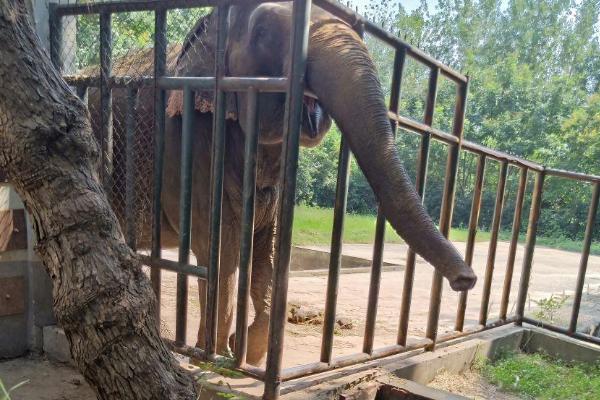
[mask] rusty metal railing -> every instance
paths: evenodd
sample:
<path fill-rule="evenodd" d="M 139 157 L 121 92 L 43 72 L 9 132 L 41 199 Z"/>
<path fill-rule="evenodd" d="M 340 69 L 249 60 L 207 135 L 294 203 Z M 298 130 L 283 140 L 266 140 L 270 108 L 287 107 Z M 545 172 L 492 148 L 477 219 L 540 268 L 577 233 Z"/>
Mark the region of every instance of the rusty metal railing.
<path fill-rule="evenodd" d="M 452 69 L 332 0 L 312 0 L 314 4 L 330 12 L 359 31 L 368 33 L 392 48 L 395 53 L 389 115 L 394 132 L 399 128 L 421 135 L 417 167 L 416 187 L 419 195 L 424 196 L 431 139 L 447 144 L 448 150 L 439 228 L 447 238 L 451 225 L 460 150 L 479 155 L 466 249 L 466 262 L 471 265 L 481 205 L 485 168 L 490 160 L 499 162 L 500 168 L 490 243 L 478 326 L 464 329 L 467 292 L 460 293 L 454 333 L 438 335 L 443 276 L 435 271 L 432 283 L 426 337 L 415 343 L 407 344 L 409 318 L 415 269 L 415 253 L 408 250 L 397 342 L 383 348 L 374 348 L 373 341 L 383 257 L 385 218 L 378 212 L 369 294 L 368 311 L 362 351 L 348 356 L 333 358 L 332 351 L 342 247 L 342 232 L 348 192 L 350 151 L 344 138 L 340 147 L 333 230 L 323 333 L 320 358 L 316 363 L 282 369 L 282 358 L 298 152 L 308 28 L 311 0 L 295 0 L 293 8 L 293 35 L 290 45 L 292 61 L 285 77 L 225 77 L 223 71 L 229 7 L 239 4 L 247 4 L 249 0 L 173 0 L 169 1 L 130 1 L 67 5 L 50 4 L 51 57 L 56 67 L 61 68 L 61 21 L 64 16 L 95 14 L 100 15 L 100 76 L 92 78 L 66 77 L 83 98 L 89 87 L 100 87 L 101 103 L 104 178 L 109 179 L 112 157 L 112 89 L 120 87 L 129 89 L 127 119 L 133 121 L 137 89 L 146 86 L 155 86 L 155 145 L 153 218 L 151 255 L 142 258 L 151 269 L 151 278 L 156 296 L 161 299 L 161 269 L 178 272 L 175 341 L 166 340 L 173 350 L 189 356 L 211 360 L 217 358 L 215 341 L 216 331 L 225 125 L 225 92 L 248 92 L 248 127 L 244 166 L 242 228 L 236 330 L 235 365 L 241 371 L 265 382 L 264 398 L 273 400 L 279 396 L 282 382 L 419 348 L 433 350 L 436 344 L 511 323 L 542 324 L 523 315 L 530 278 L 545 177 L 550 175 L 594 184 L 570 325 L 568 329 L 547 325 L 543 327 L 598 344 L 599 339 L 577 332 L 576 328 L 600 189 L 600 177 L 553 169 L 464 140 L 463 131 L 467 101 L 468 77 Z M 287 93 L 282 172 L 282 199 L 278 213 L 278 226 L 267 361 L 265 369 L 246 365 L 248 310 L 254 215 L 254 195 L 256 163 L 258 96 L 264 92 Z M 208 90 L 215 91 L 214 134 L 210 221 L 210 253 L 208 266 L 190 265 L 189 255 L 190 247 L 191 181 L 194 92 Z M 215 77 L 167 77 L 167 11 L 173 8 L 217 6 L 219 30 Z M 181 174 L 179 258 L 177 262 L 161 258 L 161 201 L 163 160 L 165 137 L 165 90 L 184 90 Z M 111 77 L 112 51 L 111 14 L 132 11 L 153 11 L 155 16 L 154 55 L 154 77 Z M 520 176 L 499 318 L 490 322 L 488 312 L 496 249 L 501 220 L 508 166 L 519 168 Z M 429 81 L 423 123 L 398 115 L 404 67 L 408 57 L 429 68 Z M 207 326 L 204 350 L 185 345 L 188 276 L 195 276 L 208 281 Z M 507 313 L 528 176 L 535 173 L 536 180 L 531 208 L 516 314 L 509 317 Z M 432 127 L 440 75 L 456 84 L 456 97 L 452 130 L 450 134 Z M 126 213 L 130 215 L 135 204 L 133 190 L 127 190 Z M 135 233 L 127 229 L 127 242 L 135 248 Z M 127 188 L 132 185 L 132 171 L 128 169 Z M 128 139 L 132 133 L 132 123 L 127 123 Z"/>

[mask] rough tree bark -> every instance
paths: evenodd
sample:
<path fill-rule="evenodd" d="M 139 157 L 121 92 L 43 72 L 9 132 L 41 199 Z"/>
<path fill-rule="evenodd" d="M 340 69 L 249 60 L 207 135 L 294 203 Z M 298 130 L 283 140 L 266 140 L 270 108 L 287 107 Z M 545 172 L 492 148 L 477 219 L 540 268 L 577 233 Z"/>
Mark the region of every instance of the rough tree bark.
<path fill-rule="evenodd" d="M 37 251 L 53 280 L 54 311 L 71 345 L 71 352 L 79 369 L 101 399 L 196 399 L 196 390 L 192 380 L 179 366 L 160 338 L 155 317 L 156 301 L 149 282 L 134 254 L 126 245 L 117 221 L 108 203 L 97 174 L 98 147 L 93 138 L 86 109 L 63 81 L 42 49 L 39 39 L 35 34 L 24 0 L 0 0 L 0 165 L 22 198 L 32 217 L 34 230 L 38 239 Z"/>

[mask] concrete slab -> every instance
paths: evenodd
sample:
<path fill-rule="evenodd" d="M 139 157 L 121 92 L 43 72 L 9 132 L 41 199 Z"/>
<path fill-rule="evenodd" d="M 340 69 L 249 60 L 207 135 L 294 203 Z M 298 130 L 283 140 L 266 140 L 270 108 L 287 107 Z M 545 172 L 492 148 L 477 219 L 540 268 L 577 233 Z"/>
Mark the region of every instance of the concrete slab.
<path fill-rule="evenodd" d="M 45 353 L 49 359 L 56 361 L 75 365 L 70 352 L 70 345 L 63 330 L 55 325 L 43 327 L 43 348 Z"/>
<path fill-rule="evenodd" d="M 549 355 L 566 361 L 586 363 L 596 363 L 600 362 L 600 346 L 580 341 L 564 335 L 534 327 L 529 327 L 521 345 L 521 349 L 525 352 L 530 353 L 540 353 Z"/>

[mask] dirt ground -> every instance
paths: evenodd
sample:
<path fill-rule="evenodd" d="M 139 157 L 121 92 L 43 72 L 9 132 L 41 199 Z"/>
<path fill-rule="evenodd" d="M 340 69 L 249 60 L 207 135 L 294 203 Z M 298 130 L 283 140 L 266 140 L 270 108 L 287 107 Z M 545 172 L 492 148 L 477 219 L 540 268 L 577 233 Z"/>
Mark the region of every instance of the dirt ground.
<path fill-rule="evenodd" d="M 72 368 L 45 360 L 24 358 L 0 362 L 0 377 L 7 388 L 29 378 L 30 382 L 18 389 L 12 396 L 12 400 L 29 399 L 54 400 L 94 399 L 94 395 L 80 375 Z M 536 311 L 536 301 L 553 295 L 567 295 L 567 301 L 555 316 L 555 323 L 564 324 L 568 319 L 580 254 L 538 247 L 535 253 L 529 300 L 526 306 L 526 314 L 533 315 Z M 349 330 L 336 330 L 334 341 L 334 356 L 351 354 L 361 351 L 370 274 L 362 271 L 357 273 L 347 270 L 340 278 L 337 315 L 353 322 L 353 328 Z M 390 268 L 382 276 L 376 327 L 375 347 L 393 344 L 396 339 L 404 271 L 398 268 Z M 287 324 L 283 365 L 287 367 L 319 360 L 322 326 Z M 327 281 L 326 271 L 301 271 L 291 275 L 289 286 L 289 301 L 315 311 L 323 311 Z M 459 375 L 442 373 L 430 384 L 434 387 L 477 399 L 491 399 L 512 400 L 518 398 L 502 392 L 487 383 L 475 371 Z M 409 329 L 412 340 L 423 337 L 427 322 L 432 268 L 422 261 L 418 261 L 416 272 Z M 580 329 L 600 320 L 600 256 L 590 257 L 580 316 Z M 163 335 L 174 337 L 176 285 L 176 273 L 163 272 L 161 307 Z M 488 244 L 482 241 L 475 246 L 474 268 L 479 278 L 478 284 L 470 294 L 466 316 L 466 325 L 473 325 L 477 323 Z M 497 319 L 509 243 L 500 242 L 498 246 L 490 305 L 489 321 Z M 445 284 L 440 317 L 440 334 L 453 330 L 458 295 Z M 194 346 L 199 319 L 199 305 L 196 280 L 190 279 L 189 288 L 187 343 Z M 406 250 L 405 245 L 387 244 L 383 260 L 403 267 Z M 509 307 L 510 313 L 514 311 L 524 248 L 519 247 L 516 262 Z M 372 251 L 371 245 L 346 245 L 343 253 L 369 259 Z M 164 257 L 177 259 L 176 251 L 166 250 Z M 457 248 L 463 252 L 465 243 L 456 243 Z"/>
<path fill-rule="evenodd" d="M 536 247 L 526 314 L 533 315 L 537 309 L 535 301 L 556 294 L 568 296 L 562 310 L 557 313 L 557 322 L 564 320 L 570 314 L 570 306 L 577 275 L 580 254 L 572 252 Z M 353 330 L 336 330 L 334 341 L 334 357 L 359 352 L 362 346 L 370 274 L 365 272 L 355 273 L 343 273 L 340 278 L 337 315 L 353 321 Z M 375 347 L 394 344 L 396 340 L 401 301 L 404 271 L 392 268 L 382 274 L 376 328 Z M 322 325 L 287 325 L 286 332 L 284 358 L 284 367 L 319 361 Z M 291 274 L 288 301 L 316 311 L 323 311 L 324 307 L 327 278 L 325 271 L 301 271 Z M 432 268 L 420 259 L 417 263 L 408 335 L 414 340 L 422 338 L 426 329 L 432 273 Z M 600 319 L 600 256 L 590 256 L 587 276 L 580 316 L 580 328 Z M 479 278 L 476 287 L 470 292 L 465 321 L 466 326 L 477 324 L 482 293 L 483 280 L 489 246 L 489 242 L 478 242 L 475 247 L 473 266 Z M 163 333 L 167 336 L 173 337 L 175 322 L 176 274 L 163 271 L 162 304 Z M 497 320 L 509 247 L 507 242 L 499 242 L 497 251 L 489 311 L 489 321 Z M 440 334 L 453 331 L 459 294 L 450 290 L 449 285 L 445 282 L 440 315 Z M 194 346 L 199 320 L 199 306 L 196 281 L 190 278 L 189 289 L 187 343 Z M 401 244 L 386 244 L 383 260 L 403 267 L 407 248 Z M 523 246 L 518 247 L 509 306 L 509 314 L 514 312 L 520 277 L 523 253 Z M 372 252 L 372 245 L 344 245 L 344 254 L 370 259 Z M 164 257 L 176 259 L 177 251 L 164 251 Z M 465 243 L 454 243 L 460 251 L 464 251 Z M 328 247 L 311 247 L 316 250 L 328 251 Z"/>
<path fill-rule="evenodd" d="M 487 382 L 481 375 L 474 371 L 469 370 L 461 374 L 454 374 L 445 371 L 437 375 L 435 379 L 427 385 L 428 386 L 472 399 L 479 400 L 516 400 L 521 398 L 515 395 L 500 391 L 498 387 Z"/>
<path fill-rule="evenodd" d="M 22 358 L 6 361 L 0 361 L 0 378 L 7 389 L 21 382 L 28 381 L 10 394 L 12 400 L 96 400 L 95 395 L 83 378 L 77 371 L 68 365 L 52 362 L 45 359 L 32 357 L 33 358 Z"/>

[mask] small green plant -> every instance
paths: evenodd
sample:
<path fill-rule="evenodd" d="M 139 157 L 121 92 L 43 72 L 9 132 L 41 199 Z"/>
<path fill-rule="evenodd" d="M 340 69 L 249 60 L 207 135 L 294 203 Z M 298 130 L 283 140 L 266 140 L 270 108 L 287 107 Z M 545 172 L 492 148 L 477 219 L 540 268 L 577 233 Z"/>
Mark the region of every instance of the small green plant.
<path fill-rule="evenodd" d="M 483 376 L 492 383 L 499 386 L 503 390 L 517 393 L 521 397 L 528 399 L 564 399 L 591 400 L 600 398 L 600 365 L 592 364 L 570 363 L 541 354 L 511 354 L 491 364 L 487 364 L 482 370 Z"/>
<path fill-rule="evenodd" d="M 543 321 L 553 322 L 557 312 L 564 306 L 569 297 L 569 296 L 564 294 L 560 295 L 552 294 L 549 298 L 544 298 L 537 300 L 533 300 L 539 308 L 534 314 L 535 317 Z"/>
<path fill-rule="evenodd" d="M 30 380 L 26 380 L 19 383 L 7 389 L 6 388 L 3 383 L 1 379 L 0 380 L 0 400 L 11 400 L 10 393 L 14 391 L 20 387 L 28 383 L 29 381 Z"/>

